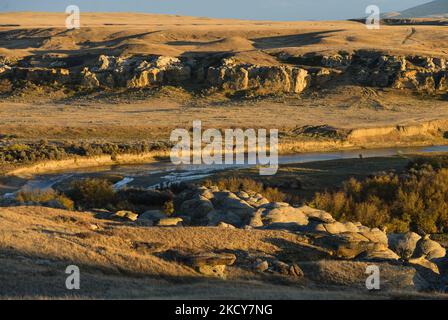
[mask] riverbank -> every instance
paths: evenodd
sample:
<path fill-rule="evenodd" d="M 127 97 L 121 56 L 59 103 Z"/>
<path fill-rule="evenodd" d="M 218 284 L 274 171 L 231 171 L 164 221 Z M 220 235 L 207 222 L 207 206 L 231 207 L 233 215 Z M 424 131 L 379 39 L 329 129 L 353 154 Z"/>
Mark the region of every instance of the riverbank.
<path fill-rule="evenodd" d="M 439 135 L 426 133 L 421 136 L 421 131 L 417 131 L 420 136 L 408 135 L 408 132 L 412 132 L 413 128 L 403 129 L 399 127 L 394 128 L 379 128 L 380 135 L 374 137 L 372 128 L 366 131 L 370 134 L 365 140 L 358 139 L 362 136 L 359 129 L 356 132 L 356 139 L 350 138 L 346 140 L 312 139 L 308 139 L 304 141 L 296 141 L 290 140 L 285 142 L 281 142 L 279 146 L 279 155 L 292 155 L 300 153 L 318 153 L 359 150 L 359 156 L 366 150 L 373 150 L 385 148 L 402 148 L 432 146 L 442 146 L 448 144 L 445 138 Z M 30 178 L 35 175 L 81 169 L 123 165 L 134 165 L 152 163 L 159 161 L 169 161 L 170 157 L 170 150 L 166 149 L 136 154 L 129 154 L 107 155 L 88 157 L 76 156 L 71 158 L 59 160 L 41 161 L 36 163 L 30 164 L 6 166 L 0 170 L 0 174 L 7 176 L 14 176 L 22 178 Z M 400 136 L 400 131 L 406 132 L 406 136 Z M 381 134 L 385 131 L 386 135 Z M 428 126 L 420 126 L 425 128 Z M 395 139 L 392 138 L 396 134 Z"/>

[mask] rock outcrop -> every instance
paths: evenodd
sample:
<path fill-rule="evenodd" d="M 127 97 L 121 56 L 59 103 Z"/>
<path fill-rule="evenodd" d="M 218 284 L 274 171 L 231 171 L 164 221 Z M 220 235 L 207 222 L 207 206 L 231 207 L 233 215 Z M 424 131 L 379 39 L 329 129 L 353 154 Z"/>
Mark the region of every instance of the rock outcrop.
<path fill-rule="evenodd" d="M 315 209 L 308 206 L 295 207 L 283 202 L 270 202 L 261 195 L 249 190 L 234 192 L 227 190 L 221 190 L 214 185 L 208 188 L 204 187 L 186 191 L 178 196 L 178 215 L 190 217 L 193 225 L 210 226 L 219 226 L 224 228 L 263 229 L 269 229 L 286 230 L 303 236 L 304 250 L 301 255 L 318 258 L 382 262 L 386 261 L 395 262 L 400 261 L 427 269 L 438 270 L 438 264 L 446 263 L 446 251 L 441 245 L 427 237 L 422 238 L 418 235 L 411 232 L 403 234 L 388 234 L 377 228 L 370 228 L 358 223 L 337 221 L 327 212 Z M 260 261 L 252 267 L 260 272 L 265 272 L 272 264 L 268 262 Z M 291 266 L 281 269 L 290 270 Z"/>
<path fill-rule="evenodd" d="M 300 56 L 293 56 L 283 53 L 276 55 L 279 61 L 278 65 L 260 65 L 239 62 L 231 56 L 220 60 L 215 57 L 182 58 L 166 56 L 112 56 L 100 55 L 93 64 L 90 57 L 83 66 L 68 67 L 64 61 L 53 61 L 45 67 L 27 67 L 25 62 L 12 65 L 0 64 L 0 77 L 8 77 L 13 80 L 24 80 L 40 84 L 54 84 L 80 86 L 89 89 L 100 88 L 142 88 L 172 85 L 187 87 L 196 86 L 234 92 L 241 91 L 250 91 L 259 95 L 284 93 L 299 94 L 307 89 L 316 90 L 328 83 L 342 77 L 349 83 L 375 87 L 386 87 L 432 93 L 445 93 L 448 89 L 448 67 L 446 59 L 438 57 L 387 55 L 379 52 L 359 50 L 352 53 L 342 52 L 331 55 L 322 55 L 315 53 L 310 53 Z"/>
<path fill-rule="evenodd" d="M 262 94 L 271 93 L 300 93 L 306 89 L 309 83 L 308 71 L 304 69 L 287 66 L 264 66 L 237 64 L 232 59 L 224 59 L 222 65 L 208 68 L 207 75 L 207 80 L 210 85 L 216 87 L 226 90 L 242 91 L 243 90 L 255 90 Z"/>
<path fill-rule="evenodd" d="M 187 262 L 199 272 L 204 275 L 209 276 L 222 278 L 226 277 L 225 271 L 227 266 L 230 266 L 234 264 L 236 260 L 236 256 L 233 254 L 228 254 L 204 253 L 189 257 Z"/>

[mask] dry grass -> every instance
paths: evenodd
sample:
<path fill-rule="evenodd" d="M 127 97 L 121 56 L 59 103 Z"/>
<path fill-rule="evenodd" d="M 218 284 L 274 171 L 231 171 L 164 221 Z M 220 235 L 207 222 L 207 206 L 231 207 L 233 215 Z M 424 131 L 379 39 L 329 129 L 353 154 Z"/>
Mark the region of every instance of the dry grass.
<path fill-rule="evenodd" d="M 0 19 L 4 25 L 19 25 L 15 27 L 4 27 L 0 29 L 15 29 L 19 31 L 17 36 L 23 38 L 17 46 L 6 40 L 0 43 L 0 53 L 7 55 L 20 55 L 42 51 L 51 52 L 63 50 L 73 53 L 81 51 L 96 52 L 105 48 L 120 53 L 135 53 L 169 55 L 181 55 L 186 53 L 219 52 L 234 51 L 243 60 L 255 60 L 268 63 L 273 59 L 267 54 L 280 49 L 295 52 L 308 52 L 365 49 L 373 48 L 382 50 L 415 54 L 422 53 L 445 55 L 447 47 L 446 41 L 446 31 L 448 27 L 440 26 L 415 26 L 416 31 L 409 41 L 404 41 L 410 34 L 410 26 L 384 26 L 379 30 L 368 30 L 363 23 L 344 21 L 313 21 L 294 22 L 248 21 L 229 19 L 218 19 L 164 15 L 121 13 L 81 13 L 82 28 L 66 34 L 60 34 L 65 28 L 65 15 L 61 13 L 1 13 Z M 43 32 L 34 37 L 25 37 L 29 28 L 42 28 Z M 84 44 L 85 38 L 91 41 L 89 45 Z"/>
<path fill-rule="evenodd" d="M 1 278 L 0 297 L 36 299 L 59 298 L 154 298 L 175 299 L 186 298 L 209 299 L 215 298 L 228 299 L 323 299 L 384 298 L 396 295 L 417 298 L 439 296 L 435 294 L 416 294 L 412 280 L 416 274 L 412 268 L 384 265 L 385 291 L 372 295 L 363 288 L 365 263 L 355 262 L 345 263 L 318 261 L 303 262 L 301 266 L 306 270 L 307 279 L 300 282 L 271 276 L 260 276 L 241 268 L 245 253 L 256 254 L 279 255 L 289 259 L 295 259 L 291 255 L 300 248 L 300 239 L 297 235 L 280 231 L 233 230 L 210 228 L 149 228 L 94 218 L 92 213 L 71 212 L 39 207 L 18 207 L 14 208 L 0 208 L 0 265 L 2 269 Z M 215 252 L 233 252 L 239 257 L 237 265 L 229 268 L 227 281 L 204 278 L 193 269 L 159 254 L 139 249 L 136 243 L 143 244 L 163 243 L 163 251 L 176 251 L 184 253 Z M 81 290 L 74 292 L 65 290 L 65 268 L 73 263 L 81 268 Z M 94 231 L 92 225 L 99 228 Z"/>

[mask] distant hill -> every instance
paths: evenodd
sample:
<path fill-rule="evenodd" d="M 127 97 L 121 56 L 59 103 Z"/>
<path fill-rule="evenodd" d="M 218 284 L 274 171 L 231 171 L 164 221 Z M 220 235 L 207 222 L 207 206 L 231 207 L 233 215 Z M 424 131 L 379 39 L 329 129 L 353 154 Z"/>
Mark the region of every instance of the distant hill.
<path fill-rule="evenodd" d="M 385 18 L 393 18 L 397 19 L 408 18 L 448 18 L 448 0 L 437 0 L 421 5 L 399 12 L 394 12 L 388 13 L 383 16 Z"/>

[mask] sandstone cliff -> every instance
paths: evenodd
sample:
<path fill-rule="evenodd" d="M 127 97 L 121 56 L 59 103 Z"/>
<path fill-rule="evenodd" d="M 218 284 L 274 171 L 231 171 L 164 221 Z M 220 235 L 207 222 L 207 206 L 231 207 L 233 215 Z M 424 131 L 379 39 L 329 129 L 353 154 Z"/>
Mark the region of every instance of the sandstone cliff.
<path fill-rule="evenodd" d="M 101 55 L 73 67 L 62 61 L 53 61 L 46 67 L 29 66 L 25 61 L 0 64 L 0 78 L 6 79 L 16 85 L 26 81 L 40 85 L 57 85 L 88 89 L 138 88 L 157 87 L 168 85 L 179 86 L 190 89 L 201 88 L 213 88 L 227 92 L 252 91 L 260 95 L 268 94 L 287 93 L 298 94 L 307 89 L 316 90 L 329 83 L 337 84 L 342 83 L 383 88 L 405 89 L 430 94 L 445 94 L 448 89 L 448 64 L 446 58 L 440 57 L 385 55 L 379 52 L 358 50 L 352 53 L 342 52 L 332 55 L 323 55 L 312 53 L 296 56 L 283 53 L 276 54 L 277 65 L 261 65 L 239 62 L 236 58 L 215 56 L 200 58 L 181 58 L 165 56 L 109 56 Z"/>

